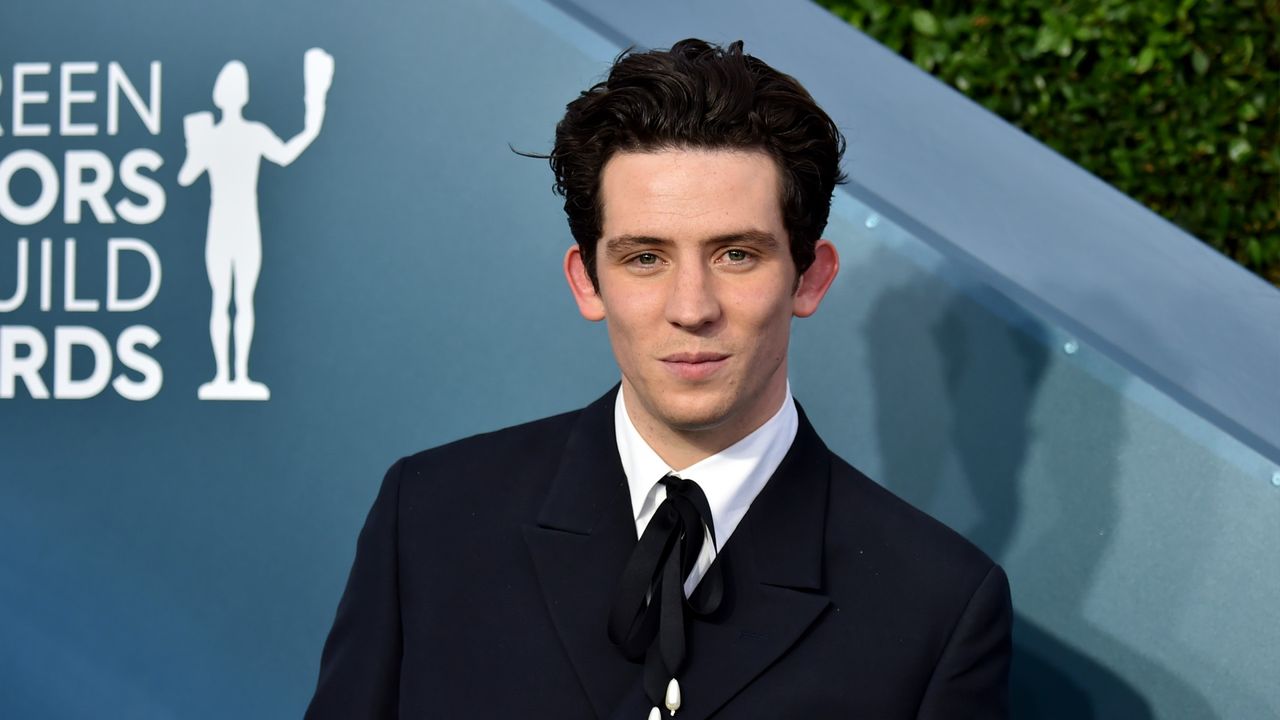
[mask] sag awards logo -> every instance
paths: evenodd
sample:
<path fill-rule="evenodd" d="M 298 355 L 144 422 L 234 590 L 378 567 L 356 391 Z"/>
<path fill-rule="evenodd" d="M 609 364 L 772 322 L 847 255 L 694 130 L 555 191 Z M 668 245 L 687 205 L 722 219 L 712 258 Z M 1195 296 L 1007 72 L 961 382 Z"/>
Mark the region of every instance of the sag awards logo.
<path fill-rule="evenodd" d="M 215 369 L 213 377 L 195 391 L 200 400 L 268 400 L 269 387 L 249 377 L 249 360 L 255 331 L 254 296 L 261 267 L 261 237 L 258 202 L 259 169 L 263 160 L 285 167 L 294 161 L 320 134 L 335 61 L 315 47 L 304 54 L 304 129 L 286 142 L 265 125 L 242 117 L 250 92 L 249 70 L 239 61 L 228 62 L 218 74 L 212 89 L 214 112 L 202 111 L 184 116 L 185 154 L 176 179 L 185 188 L 207 175 L 210 197 L 204 258 L 211 294 L 209 335 Z M 113 345 L 102 331 L 86 324 L 58 325 L 49 333 L 37 326 L 5 323 L 5 314 L 36 305 L 43 314 L 54 310 L 54 239 L 38 238 L 38 260 L 33 264 L 33 237 L 17 237 L 13 256 L 16 278 L 12 293 L 5 293 L 5 257 L 0 254 L 0 400 L 14 398 L 20 384 L 33 399 L 87 399 L 101 394 L 109 386 L 126 399 L 141 401 L 155 397 L 163 386 L 163 369 L 152 353 L 162 338 L 146 324 L 132 324 L 119 333 Z M 0 215 L 6 226 L 38 226 L 50 218 L 61 199 L 63 224 L 78 226 L 90 216 L 99 226 L 121 222 L 142 227 L 160 220 L 166 207 L 165 187 L 154 177 L 166 159 L 150 148 L 136 148 L 124 154 L 117 166 L 103 150 L 70 148 L 63 153 L 61 174 L 51 157 L 32 148 L 9 150 L 0 161 Z M 15 63 L 8 88 L 13 111 L 8 129 L 0 122 L 0 137 L 98 137 L 100 124 L 75 120 L 77 106 L 98 104 L 99 91 L 84 89 L 86 77 L 103 80 L 99 62 L 66 62 L 57 67 L 56 123 L 31 120 L 50 100 L 51 63 Z M 74 313 L 136 313 L 150 306 L 159 294 L 162 272 L 160 257 L 151 244 L 139 237 L 109 237 L 105 245 L 106 285 L 103 299 L 79 296 L 77 280 L 77 238 L 67 237 L 62 242 L 61 311 Z M 122 99 L 153 137 L 161 132 L 161 62 L 152 61 L 146 95 L 117 62 L 108 62 L 105 72 L 105 135 L 119 135 Z M 121 266 L 128 254 L 139 256 L 147 269 L 146 289 L 127 297 L 121 287 Z M 86 348 L 92 361 L 90 372 L 72 368 L 73 353 L 85 357 Z M 112 205 L 105 198 L 117 182 L 130 194 Z M 35 191 L 22 195 L 14 187 L 34 181 Z M 4 77 L 0 74 L 0 95 L 5 94 Z"/>

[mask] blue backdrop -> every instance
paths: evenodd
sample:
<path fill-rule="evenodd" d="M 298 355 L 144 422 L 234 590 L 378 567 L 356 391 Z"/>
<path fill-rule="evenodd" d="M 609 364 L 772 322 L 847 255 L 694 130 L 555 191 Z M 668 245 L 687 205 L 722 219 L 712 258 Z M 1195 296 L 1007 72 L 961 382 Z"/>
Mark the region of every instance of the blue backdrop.
<path fill-rule="evenodd" d="M 299 716 L 314 685 L 319 653 L 350 563 L 356 534 L 385 467 L 398 456 L 454 438 L 580 406 L 617 381 L 603 329 L 580 320 L 557 268 L 570 240 L 546 165 L 510 150 L 545 151 L 565 103 L 601 75 L 628 37 L 603 19 L 536 0 L 341 4 L 228 2 L 204 6 L 133 0 L 123 6 L 52 1 L 0 7 L 0 478 L 0 718 L 274 718 Z M 1276 684 L 1280 476 L 1272 461 L 1109 347 L 1002 285 L 950 251 L 948 241 L 858 184 L 838 194 L 828 235 L 840 247 L 845 267 L 821 313 L 795 325 L 793 389 L 831 446 L 877 479 L 973 538 L 1009 568 L 1018 612 L 1017 698 L 1024 717 L 1267 717 L 1280 713 Z M 269 401 L 199 400 L 197 390 L 216 372 L 210 334 L 210 175 L 185 188 L 176 179 L 189 151 L 183 117 L 215 110 L 214 81 L 229 61 L 244 62 L 250 95 L 243 114 L 286 141 L 304 130 L 304 52 L 324 48 L 335 63 L 320 133 L 290 166 L 263 161 L 255 190 L 262 245 L 249 373 L 271 389 Z M 837 117 L 851 134 L 851 168 L 862 154 L 856 118 Z M 1107 305 L 1119 316 L 1139 298 L 1116 296 Z M 806 77 L 747 38 L 747 49 Z M 665 45 L 699 28 L 673 22 Z M 137 309 L 152 280 L 159 289 Z"/>

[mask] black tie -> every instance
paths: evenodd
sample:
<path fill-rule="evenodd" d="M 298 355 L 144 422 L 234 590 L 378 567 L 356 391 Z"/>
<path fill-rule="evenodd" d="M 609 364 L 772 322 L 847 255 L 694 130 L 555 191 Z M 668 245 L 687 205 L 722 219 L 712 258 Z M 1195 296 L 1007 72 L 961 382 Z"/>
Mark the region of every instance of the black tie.
<path fill-rule="evenodd" d="M 658 507 L 639 540 L 623 571 L 610 613 L 608 628 L 609 638 L 629 660 L 638 661 L 642 656 L 645 662 L 644 687 L 647 695 L 657 707 L 662 707 L 669 682 L 677 676 L 685 656 L 685 607 L 699 615 L 709 614 L 719 607 L 723 594 L 723 581 L 718 563 L 713 563 L 691 598 L 685 599 L 683 585 L 696 563 L 704 540 L 704 525 L 714 546 L 715 539 L 713 519 L 705 495 L 695 482 L 668 474 L 659 481 L 666 487 L 666 498 Z"/>

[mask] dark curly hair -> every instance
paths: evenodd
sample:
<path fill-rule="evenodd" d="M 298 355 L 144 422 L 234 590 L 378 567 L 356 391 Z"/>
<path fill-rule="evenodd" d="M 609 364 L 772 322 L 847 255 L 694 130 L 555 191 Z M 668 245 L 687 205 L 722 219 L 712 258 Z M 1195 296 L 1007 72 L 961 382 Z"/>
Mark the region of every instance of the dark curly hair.
<path fill-rule="evenodd" d="M 566 114 L 556 127 L 554 148 L 548 157 L 556 179 L 554 190 L 563 196 L 570 230 L 579 246 L 590 278 L 598 287 L 595 251 L 601 232 L 600 172 L 614 153 L 622 151 L 648 151 L 672 148 L 757 149 L 767 152 L 777 163 L 781 178 L 781 209 L 796 270 L 802 274 L 813 262 L 815 245 L 826 225 L 834 186 L 846 180 L 839 167 L 846 143 L 837 126 L 795 79 L 744 53 L 741 40 L 724 47 L 693 38 L 679 41 L 668 50 L 624 51 L 615 61 L 607 77 L 567 104 Z"/>

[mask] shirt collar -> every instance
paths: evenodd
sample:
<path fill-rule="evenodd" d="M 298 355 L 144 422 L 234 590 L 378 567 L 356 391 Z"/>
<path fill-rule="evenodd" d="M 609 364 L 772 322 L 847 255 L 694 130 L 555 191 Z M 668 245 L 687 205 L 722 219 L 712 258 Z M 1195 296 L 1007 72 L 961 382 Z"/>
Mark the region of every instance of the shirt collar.
<path fill-rule="evenodd" d="M 682 470 L 671 469 L 641 436 L 628 415 L 620 388 L 615 403 L 615 432 L 620 459 L 627 477 L 633 513 L 637 521 L 637 533 L 641 534 L 655 508 L 665 497 L 665 489 L 657 481 L 668 473 L 696 481 L 706 496 L 716 528 L 716 545 L 719 550 L 745 514 L 750 505 L 784 458 L 798 431 L 798 416 L 788 383 L 784 399 L 778 411 L 760 427 L 729 447 Z"/>

